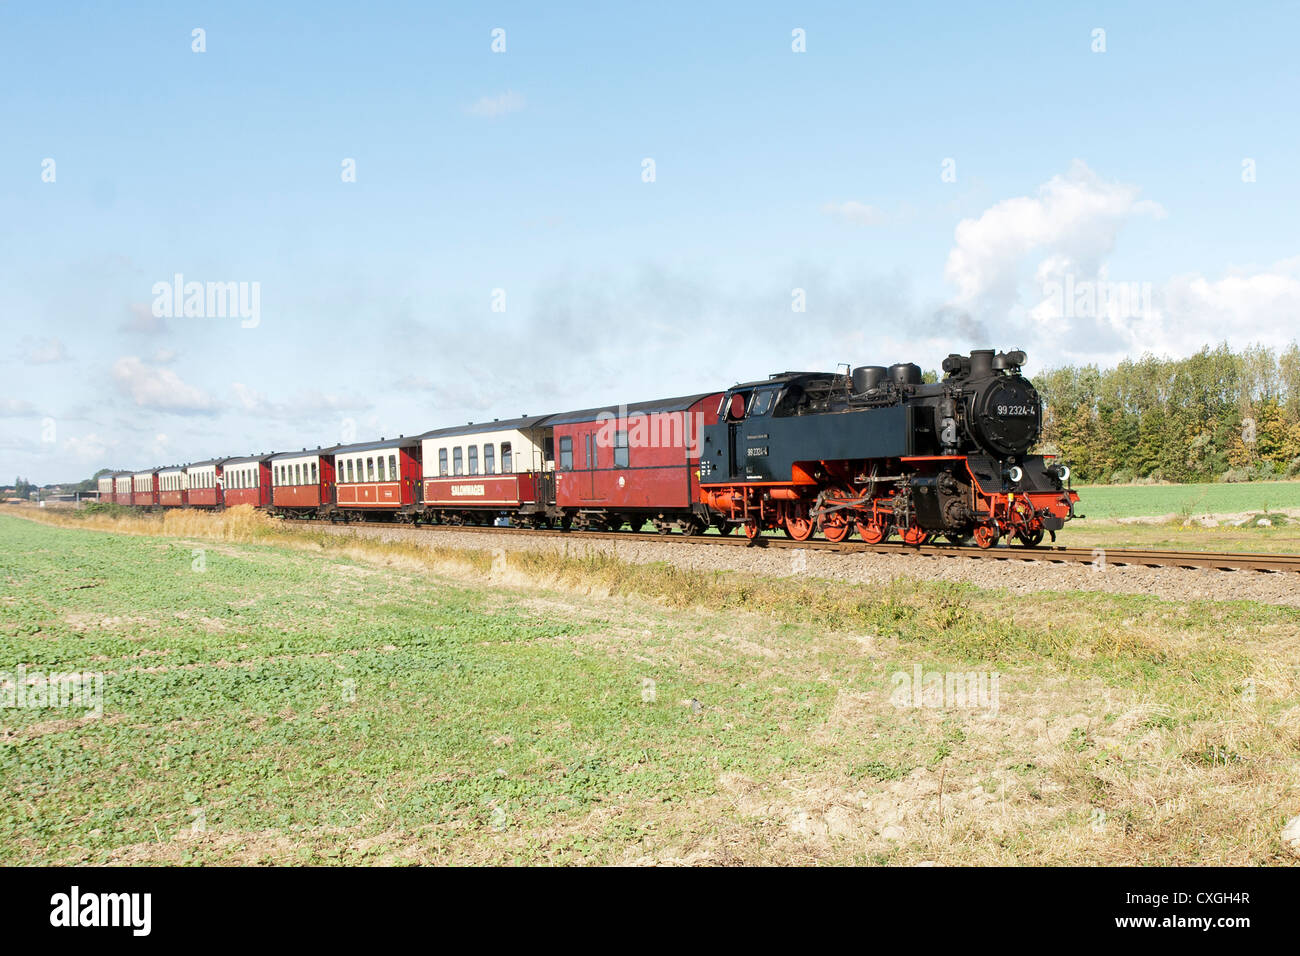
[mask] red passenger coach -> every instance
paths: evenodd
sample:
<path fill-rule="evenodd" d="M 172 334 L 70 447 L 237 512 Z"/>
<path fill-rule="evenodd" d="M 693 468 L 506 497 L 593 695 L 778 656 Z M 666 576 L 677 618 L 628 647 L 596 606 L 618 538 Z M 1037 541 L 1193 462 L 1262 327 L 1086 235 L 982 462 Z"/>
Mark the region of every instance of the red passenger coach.
<path fill-rule="evenodd" d="M 272 454 L 225 460 L 222 466 L 222 492 L 226 508 L 247 504 L 257 508 L 269 507 L 271 498 L 270 461 Z"/>
<path fill-rule="evenodd" d="M 128 506 L 132 504 L 133 488 L 133 474 L 129 472 L 118 472 L 113 476 L 114 484 L 114 491 L 113 502 L 119 505 Z"/>
<path fill-rule="evenodd" d="M 402 520 L 413 520 L 419 504 L 421 489 L 421 443 L 419 438 L 400 437 L 396 439 L 338 447 L 333 452 L 336 483 L 334 505 L 338 514 L 346 520 L 368 520 L 371 516 L 396 515 Z"/>
<path fill-rule="evenodd" d="M 554 455 L 552 433 L 545 415 L 435 430 L 421 436 L 423 475 L 423 520 L 455 524 L 488 524 L 506 510 L 518 524 L 549 526 L 549 505 L 553 495 Z"/>
<path fill-rule="evenodd" d="M 189 464 L 185 469 L 187 486 L 187 504 L 191 507 L 197 507 L 214 509 L 222 507 L 224 503 L 222 484 L 222 466 L 225 459 L 213 459 Z"/>
<path fill-rule="evenodd" d="M 614 406 L 552 416 L 546 422 L 553 430 L 556 450 L 555 501 L 563 513 L 564 526 L 618 530 L 625 522 L 638 531 L 648 518 L 660 533 L 666 533 L 674 526 L 687 535 L 706 530 L 710 513 L 699 500 L 699 448 L 702 426 L 716 423 L 721 392 L 716 392 L 624 406 Z"/>
<path fill-rule="evenodd" d="M 272 513 L 287 517 L 314 517 L 326 514 L 332 508 L 335 483 L 333 449 L 318 449 L 313 451 L 289 452 L 271 458 L 272 494 Z"/>
<path fill-rule="evenodd" d="M 97 479 L 97 491 L 98 501 L 102 503 L 113 503 L 115 499 L 115 493 L 113 485 L 113 477 L 111 474 L 102 476 Z"/>
<path fill-rule="evenodd" d="M 147 507 L 152 508 L 158 504 L 158 473 L 155 471 L 137 472 L 132 475 L 132 488 L 131 505 L 139 507 Z"/>
<path fill-rule="evenodd" d="M 158 503 L 164 507 L 184 507 L 187 503 L 187 495 L 188 483 L 185 469 L 179 465 L 158 471 Z"/>

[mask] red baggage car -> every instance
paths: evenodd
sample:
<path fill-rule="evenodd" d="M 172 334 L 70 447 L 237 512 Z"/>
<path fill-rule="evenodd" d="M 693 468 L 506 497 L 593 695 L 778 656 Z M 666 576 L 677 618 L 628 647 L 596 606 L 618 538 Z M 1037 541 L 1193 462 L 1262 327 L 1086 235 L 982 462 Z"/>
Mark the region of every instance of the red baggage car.
<path fill-rule="evenodd" d="M 546 422 L 553 430 L 556 458 L 555 503 L 563 513 L 564 526 L 618 530 L 625 522 L 638 531 L 648 519 L 661 534 L 675 527 L 685 534 L 701 533 L 708 527 L 711 512 L 699 501 L 699 456 L 700 428 L 716 422 L 721 393 L 716 392 L 622 406 L 614 406 L 552 416 Z"/>

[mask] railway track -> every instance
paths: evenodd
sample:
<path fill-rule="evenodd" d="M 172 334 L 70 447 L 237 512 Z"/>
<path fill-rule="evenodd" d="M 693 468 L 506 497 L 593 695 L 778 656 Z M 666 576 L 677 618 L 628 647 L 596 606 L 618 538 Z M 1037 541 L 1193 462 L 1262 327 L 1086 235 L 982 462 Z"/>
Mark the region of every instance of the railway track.
<path fill-rule="evenodd" d="M 1143 549 L 1112 549 L 1041 546 L 1034 548 L 1006 546 L 987 549 L 949 544 L 906 545 L 900 542 L 867 543 L 859 541 L 832 542 L 821 540 L 802 541 L 765 535 L 751 541 L 744 536 L 699 535 L 695 536 L 663 535 L 652 532 L 617 532 L 567 531 L 464 525 L 395 525 L 379 522 L 346 524 L 320 520 L 292 520 L 285 523 L 337 527 L 418 527 L 433 531 L 451 531 L 549 537 L 559 539 L 596 539 L 653 541 L 708 546 L 795 549 L 844 553 L 910 554 L 959 560 L 985 560 L 1090 565 L 1100 568 L 1107 566 L 1167 567 L 1281 573 L 1300 573 L 1300 554 L 1178 551 Z"/>

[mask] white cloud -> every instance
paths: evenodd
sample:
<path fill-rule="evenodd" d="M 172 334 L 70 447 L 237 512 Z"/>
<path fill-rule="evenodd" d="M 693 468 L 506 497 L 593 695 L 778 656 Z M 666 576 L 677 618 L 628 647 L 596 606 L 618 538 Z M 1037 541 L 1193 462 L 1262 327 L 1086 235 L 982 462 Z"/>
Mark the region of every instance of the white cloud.
<path fill-rule="evenodd" d="M 181 414 L 205 414 L 217 411 L 217 402 L 201 389 L 186 383 L 171 369 L 152 366 L 133 355 L 119 359 L 113 366 L 112 374 L 120 391 L 131 398 L 138 407 Z"/>
<path fill-rule="evenodd" d="M 92 433 L 84 436 L 74 436 L 67 439 L 63 442 L 63 449 L 65 453 L 79 463 L 97 463 L 102 464 L 106 459 L 111 449 L 115 448 L 117 443 L 104 439 L 97 434 Z"/>
<path fill-rule="evenodd" d="M 1002 316 L 1019 301 L 1021 278 L 1032 256 L 1040 257 L 1034 275 L 1039 287 L 1050 278 L 1070 274 L 1087 280 L 1097 277 L 1106 258 L 1113 252 L 1120 229 L 1136 216 L 1164 216 L 1164 210 L 1157 203 L 1140 199 L 1137 186 L 1104 182 L 1083 161 L 1076 160 L 1065 175 L 1057 175 L 1039 187 L 1036 196 L 1015 197 L 996 203 L 976 219 L 963 219 L 955 229 L 955 243 L 945 265 L 945 278 L 957 291 L 951 306 L 981 315 Z"/>
<path fill-rule="evenodd" d="M 245 412 L 268 419 L 299 420 L 319 420 L 330 415 L 346 412 L 364 411 L 372 407 L 372 403 L 365 398 L 346 393 L 323 392 L 312 389 L 299 391 L 283 402 L 277 402 L 268 398 L 266 394 L 243 383 L 236 382 L 231 384 L 231 389 L 240 408 Z"/>
<path fill-rule="evenodd" d="M 154 315 L 150 304 L 137 302 L 129 304 L 130 319 L 119 327 L 123 331 L 148 335 L 160 334 L 165 330 L 165 323 L 163 319 Z"/>
<path fill-rule="evenodd" d="M 37 414 L 35 407 L 28 401 L 11 398 L 0 398 L 0 417 L 29 417 Z"/>
<path fill-rule="evenodd" d="M 526 102 L 523 96 L 512 91 L 507 91 L 495 96 L 484 96 L 472 104 L 466 107 L 466 112 L 473 115 L 492 118 L 523 110 Z"/>
<path fill-rule="evenodd" d="M 839 203 L 829 202 L 822 206 L 823 212 L 840 221 L 857 226 L 874 226 L 884 224 L 885 216 L 878 208 L 853 200 Z"/>
<path fill-rule="evenodd" d="M 29 364 L 51 364 L 67 360 L 68 354 L 64 344 L 57 336 L 40 340 L 23 339 L 23 358 Z"/>

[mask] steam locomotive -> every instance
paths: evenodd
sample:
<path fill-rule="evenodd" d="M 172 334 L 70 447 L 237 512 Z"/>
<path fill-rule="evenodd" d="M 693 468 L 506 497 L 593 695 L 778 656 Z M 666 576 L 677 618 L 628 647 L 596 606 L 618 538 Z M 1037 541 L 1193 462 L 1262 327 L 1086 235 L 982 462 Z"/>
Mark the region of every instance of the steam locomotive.
<path fill-rule="evenodd" d="M 1042 400 L 1021 372 L 1026 353 L 977 350 L 966 356 L 951 354 L 942 363 L 943 380 L 924 384 L 920 367 L 911 363 L 859 367 L 844 373 L 788 372 L 732 387 L 724 394 L 717 423 L 704 426 L 700 462 L 701 501 L 753 538 L 765 529 L 782 529 L 791 537 L 803 541 L 819 530 L 830 541 L 843 541 L 855 528 L 864 541 L 877 544 L 896 532 L 906 544 L 923 544 L 940 534 L 957 543 L 971 539 L 982 548 L 992 547 L 1004 536 L 1032 548 L 1072 519 L 1078 495 L 1068 488 L 1069 469 L 1043 456 L 1028 454 L 1041 432 Z"/>

